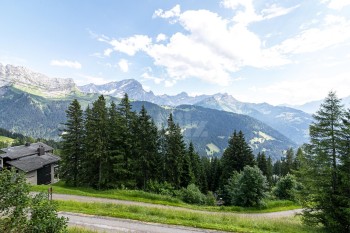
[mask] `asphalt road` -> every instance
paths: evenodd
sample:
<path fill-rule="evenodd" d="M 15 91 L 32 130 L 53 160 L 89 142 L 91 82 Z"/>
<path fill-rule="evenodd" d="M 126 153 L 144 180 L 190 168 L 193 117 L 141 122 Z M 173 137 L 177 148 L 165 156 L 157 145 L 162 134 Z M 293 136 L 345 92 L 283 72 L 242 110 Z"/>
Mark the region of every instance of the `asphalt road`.
<path fill-rule="evenodd" d="M 219 231 L 208 230 L 172 225 L 160 224 L 143 222 L 139 221 L 115 218 L 95 216 L 80 214 L 64 212 L 60 212 L 59 216 L 69 217 L 69 226 L 77 226 L 87 228 L 101 232 L 111 233 L 120 232 L 158 233 L 196 233 L 201 232 L 214 233 L 218 233 Z"/>

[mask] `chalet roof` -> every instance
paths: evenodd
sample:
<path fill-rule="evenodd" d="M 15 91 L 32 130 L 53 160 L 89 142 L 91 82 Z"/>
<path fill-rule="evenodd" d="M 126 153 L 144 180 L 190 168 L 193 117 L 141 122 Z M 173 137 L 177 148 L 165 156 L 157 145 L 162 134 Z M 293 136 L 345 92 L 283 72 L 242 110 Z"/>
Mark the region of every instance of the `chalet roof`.
<path fill-rule="evenodd" d="M 29 145 L 28 146 L 24 145 L 6 148 L 0 150 L 6 153 L 0 155 L 1 158 L 8 158 L 12 160 L 20 158 L 27 156 L 38 154 L 38 148 L 42 146 L 45 150 L 45 152 L 48 152 L 53 150 L 53 148 L 41 142 L 37 142 L 39 143 L 32 143 Z"/>
<path fill-rule="evenodd" d="M 40 156 L 36 154 L 37 155 L 33 155 L 20 158 L 16 160 L 6 162 L 12 166 L 25 172 L 28 172 L 36 170 L 41 168 L 46 165 L 58 162 L 60 159 L 59 157 L 54 155 L 50 153 L 44 153 L 46 154 Z"/>

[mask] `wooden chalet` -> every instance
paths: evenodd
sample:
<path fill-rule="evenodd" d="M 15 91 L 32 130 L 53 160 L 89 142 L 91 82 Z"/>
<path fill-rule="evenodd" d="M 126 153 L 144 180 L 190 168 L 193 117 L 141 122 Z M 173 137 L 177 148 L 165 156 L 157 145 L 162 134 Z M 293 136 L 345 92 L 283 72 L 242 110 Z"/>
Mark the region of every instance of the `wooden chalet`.
<path fill-rule="evenodd" d="M 47 184 L 54 183 L 56 179 L 55 178 L 55 173 L 57 169 L 60 158 L 53 154 L 53 148 L 43 143 L 39 142 L 37 143 L 27 143 L 24 145 L 11 147 L 0 149 L 0 170 L 5 168 L 9 168 L 13 167 L 17 170 L 25 173 L 28 182 L 34 185 Z"/>

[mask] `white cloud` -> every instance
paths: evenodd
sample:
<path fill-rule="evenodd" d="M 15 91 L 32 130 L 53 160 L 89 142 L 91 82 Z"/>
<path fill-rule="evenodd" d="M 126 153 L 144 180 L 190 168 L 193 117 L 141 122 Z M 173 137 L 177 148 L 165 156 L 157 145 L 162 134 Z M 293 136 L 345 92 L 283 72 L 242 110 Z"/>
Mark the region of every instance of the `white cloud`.
<path fill-rule="evenodd" d="M 151 75 L 147 72 L 146 72 L 142 74 L 141 77 L 147 80 L 152 80 L 155 84 L 159 84 L 165 80 L 162 78 L 155 77 Z"/>
<path fill-rule="evenodd" d="M 125 53 L 129 55 L 130 56 L 134 56 L 136 52 L 141 51 L 139 50 L 144 50 L 152 43 L 152 39 L 149 37 L 145 35 L 134 35 L 134 36 L 127 38 L 116 40 L 118 39 L 114 39 L 106 41 L 104 41 L 111 45 L 115 51 Z"/>
<path fill-rule="evenodd" d="M 324 20 L 323 25 L 305 30 L 296 36 L 288 39 L 284 41 L 279 45 L 276 46 L 275 49 L 282 53 L 287 54 L 299 54 L 318 51 L 332 46 L 338 45 L 350 39 L 350 21 L 348 21 L 343 17 L 331 15 L 327 15 Z"/>
<path fill-rule="evenodd" d="M 350 72 L 337 75 L 335 75 L 331 78 L 327 77 L 320 77 L 320 75 L 316 75 L 306 76 L 302 79 L 297 79 L 286 81 L 281 81 L 277 83 L 270 85 L 266 87 L 254 88 L 257 93 L 254 95 L 260 97 L 265 96 L 265 98 L 269 103 L 276 104 L 290 103 L 293 104 L 302 104 L 307 101 L 323 99 L 331 89 L 337 92 L 338 96 L 348 96 L 349 92 L 348 88 L 350 85 L 350 78 L 349 80 Z M 257 98 L 253 101 L 259 101 Z M 269 96 L 266 96 L 267 92 Z M 278 98 L 274 97 L 278 96 Z"/>
<path fill-rule="evenodd" d="M 270 19 L 288 14 L 301 5 L 297 5 L 289 8 L 285 8 L 277 5 L 278 4 L 272 4 L 267 8 L 261 10 L 260 14 L 256 13 L 256 10 L 253 3 L 253 0 L 222 0 L 221 5 L 228 9 L 237 10 L 237 14 L 233 17 L 233 21 L 239 23 L 243 25 L 247 25 L 253 22 L 257 22 Z"/>
<path fill-rule="evenodd" d="M 323 3 L 328 3 L 328 7 L 332 9 L 339 10 L 343 9 L 345 7 L 350 5 L 350 1 L 348 0 L 323 0 Z"/>
<path fill-rule="evenodd" d="M 179 15 L 179 22 L 188 33 L 187 34 L 177 33 L 172 36 L 167 44 L 156 44 L 149 47 L 146 51 L 154 60 L 156 65 L 165 67 L 169 76 L 175 80 L 186 79 L 184 78 L 195 77 L 213 83 L 224 85 L 228 85 L 231 79 L 230 73 L 237 71 L 244 66 L 262 67 L 265 68 L 282 65 L 289 62 L 278 54 L 277 51 L 263 48 L 262 44 L 259 37 L 242 24 L 237 24 L 230 27 L 230 21 L 222 18 L 215 13 L 205 10 L 199 10 L 197 11 L 186 11 Z"/>
<path fill-rule="evenodd" d="M 177 81 L 175 80 L 166 80 L 165 83 L 165 87 L 171 87 L 175 85 Z"/>
<path fill-rule="evenodd" d="M 113 52 L 113 49 L 109 48 L 105 50 L 104 51 L 104 56 L 105 56 L 109 57 L 112 52 Z"/>
<path fill-rule="evenodd" d="M 96 52 L 92 54 L 90 54 L 90 56 L 100 58 L 104 58 L 104 57 L 101 53 L 97 52 Z"/>
<path fill-rule="evenodd" d="M 167 36 L 165 34 L 162 33 L 158 34 L 158 35 L 156 39 L 156 42 L 159 42 L 167 40 Z"/>
<path fill-rule="evenodd" d="M 261 12 L 263 16 L 263 19 L 270 19 L 281 16 L 288 14 L 297 8 L 301 6 L 300 5 L 292 6 L 294 7 L 286 8 L 282 7 L 275 4 L 272 4 L 269 8 L 263 9 Z"/>
<path fill-rule="evenodd" d="M 125 73 L 127 73 L 129 69 L 129 65 L 128 61 L 124 59 L 120 59 L 118 63 L 118 65 L 121 71 Z"/>
<path fill-rule="evenodd" d="M 164 9 L 159 9 L 154 12 L 153 17 L 154 18 L 158 17 L 167 19 L 176 17 L 180 16 L 181 11 L 180 6 L 181 5 L 177 5 L 171 9 L 167 11 L 162 10 Z"/>
<path fill-rule="evenodd" d="M 66 67 L 77 69 L 81 69 L 82 65 L 78 62 L 76 61 L 60 60 L 52 60 L 50 63 L 51 66 L 55 66 Z"/>
<path fill-rule="evenodd" d="M 162 42 L 167 38 L 164 34 L 159 34 L 156 39 L 156 44 L 152 42 L 151 38 L 145 35 L 136 35 L 128 38 L 107 40 L 107 36 L 99 38 L 113 46 L 113 50 L 125 53 L 132 56 L 139 51 L 143 51 L 153 59 L 156 66 L 164 67 L 170 80 L 165 84 L 168 86 L 174 85 L 177 80 L 182 80 L 188 78 L 197 78 L 212 83 L 218 84 L 224 86 L 229 84 L 232 80 L 231 73 L 235 72 L 246 66 L 261 68 L 267 68 L 279 66 L 290 63 L 284 56 L 281 56 L 278 50 L 265 47 L 258 35 L 249 30 L 246 23 L 251 22 L 251 19 L 244 21 L 240 21 L 245 23 L 237 23 L 233 25 L 231 20 L 224 19 L 217 14 L 207 10 L 192 10 L 181 13 L 180 6 L 177 5 L 169 11 L 157 10 L 153 17 L 167 18 L 176 18 L 177 22 L 185 29 L 184 33 L 179 32 L 174 34 L 164 43 L 157 43 Z M 224 1 L 227 7 L 233 8 L 241 5 L 245 6 L 246 11 L 238 13 L 236 17 L 244 16 L 241 14 L 247 14 L 248 18 L 253 15 L 257 15 L 256 20 L 274 17 L 289 13 L 292 9 L 287 9 L 273 5 L 261 15 L 256 14 L 252 1 L 241 0 L 237 4 L 232 1 Z"/>

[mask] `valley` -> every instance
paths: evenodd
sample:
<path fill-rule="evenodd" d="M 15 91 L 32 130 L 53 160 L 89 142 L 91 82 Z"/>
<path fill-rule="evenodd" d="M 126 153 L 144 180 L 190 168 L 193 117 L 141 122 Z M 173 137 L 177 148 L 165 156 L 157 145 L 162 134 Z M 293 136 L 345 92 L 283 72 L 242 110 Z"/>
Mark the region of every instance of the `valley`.
<path fill-rule="evenodd" d="M 107 101 L 119 103 L 120 97 L 127 93 L 132 100 L 133 110 L 139 112 L 143 104 L 159 128 L 166 124 L 167 117 L 173 112 L 175 121 L 180 125 L 187 143 L 193 142 L 196 150 L 203 156 L 220 156 L 226 147 L 229 138 L 234 130 L 242 130 L 250 144 L 255 154 L 264 151 L 276 161 L 283 155 L 283 151 L 291 147 L 297 147 L 308 140 L 308 126 L 311 121 L 310 115 L 295 109 L 284 107 L 277 107 L 267 104 L 252 104 L 240 102 L 226 94 L 217 94 L 213 96 L 204 96 L 190 97 L 186 93 L 182 93 L 177 96 L 157 96 L 150 92 L 146 92 L 136 80 L 126 80 L 100 86 L 92 85 L 78 87 L 72 82 L 68 80 L 53 79 L 41 74 L 30 71 L 24 68 L 9 66 L 1 66 L 3 70 L 0 74 L 0 80 L 4 80 L 0 89 L 0 127 L 36 138 L 43 138 L 59 140 L 61 125 L 66 120 L 65 111 L 72 100 L 77 99 L 81 102 L 83 109 L 96 100 L 99 94 L 105 94 Z M 41 77 L 41 83 L 55 83 L 55 90 L 47 89 L 39 83 L 29 81 L 34 77 Z"/>

